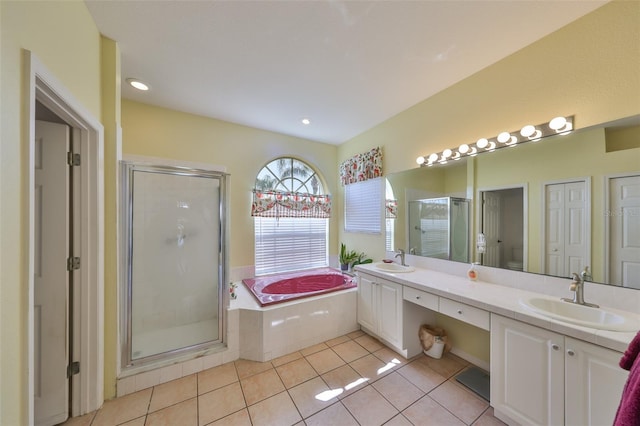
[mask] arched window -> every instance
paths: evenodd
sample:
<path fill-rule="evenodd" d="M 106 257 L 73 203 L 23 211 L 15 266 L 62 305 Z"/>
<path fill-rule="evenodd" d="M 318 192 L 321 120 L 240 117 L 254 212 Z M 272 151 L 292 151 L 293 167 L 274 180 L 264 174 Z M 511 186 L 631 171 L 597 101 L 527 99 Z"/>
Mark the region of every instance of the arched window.
<path fill-rule="evenodd" d="M 328 221 L 331 211 L 331 200 L 329 195 L 325 193 L 321 180 L 315 171 L 305 162 L 289 157 L 282 157 L 272 161 L 260 170 L 257 176 L 253 190 L 252 215 L 254 219 L 255 251 L 255 266 L 257 275 L 328 266 Z"/>

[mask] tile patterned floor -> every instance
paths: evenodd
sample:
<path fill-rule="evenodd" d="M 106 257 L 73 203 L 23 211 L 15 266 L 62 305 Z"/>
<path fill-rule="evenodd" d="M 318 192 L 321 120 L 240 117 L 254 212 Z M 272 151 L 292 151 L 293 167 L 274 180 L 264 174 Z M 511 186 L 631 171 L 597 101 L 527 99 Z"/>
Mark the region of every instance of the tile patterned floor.
<path fill-rule="evenodd" d="M 437 360 L 421 355 L 407 361 L 370 336 L 358 331 L 264 363 L 240 360 L 106 402 L 101 409 L 93 413 L 66 421 L 65 426 L 83 426 L 124 425 L 131 426 L 278 425 L 336 426 L 415 425 L 502 425 L 486 401 L 455 381 L 454 375 L 470 366 L 467 362 L 451 354 Z"/>

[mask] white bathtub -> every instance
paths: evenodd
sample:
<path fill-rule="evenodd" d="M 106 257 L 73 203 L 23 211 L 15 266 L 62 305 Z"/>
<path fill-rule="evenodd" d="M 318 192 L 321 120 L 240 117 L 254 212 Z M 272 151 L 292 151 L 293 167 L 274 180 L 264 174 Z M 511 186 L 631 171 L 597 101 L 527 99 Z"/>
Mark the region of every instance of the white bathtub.
<path fill-rule="evenodd" d="M 241 282 L 237 282 L 237 299 L 230 302 L 229 310 L 239 310 L 239 337 L 239 358 L 263 362 L 300 350 L 304 348 L 348 333 L 359 329 L 356 316 L 356 304 L 357 288 L 338 291 L 322 295 L 264 307 L 260 306 L 254 297 Z M 229 329 L 229 333 L 237 331 Z"/>

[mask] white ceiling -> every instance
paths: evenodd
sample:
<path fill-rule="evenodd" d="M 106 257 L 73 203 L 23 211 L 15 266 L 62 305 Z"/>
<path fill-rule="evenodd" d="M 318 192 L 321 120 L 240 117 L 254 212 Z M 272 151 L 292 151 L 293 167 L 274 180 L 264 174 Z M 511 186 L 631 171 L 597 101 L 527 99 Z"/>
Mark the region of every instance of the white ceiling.
<path fill-rule="evenodd" d="M 326 143 L 340 144 L 548 34 L 607 2 L 598 0 L 528 0 L 318 1 L 155 1 L 151 0 L 107 1 L 85 0 L 101 33 L 117 41 L 121 51 L 122 78 L 137 77 L 152 86 L 150 92 L 138 92 L 123 83 L 124 98 Z M 305 127 L 299 120 L 308 116 L 313 123 Z"/>

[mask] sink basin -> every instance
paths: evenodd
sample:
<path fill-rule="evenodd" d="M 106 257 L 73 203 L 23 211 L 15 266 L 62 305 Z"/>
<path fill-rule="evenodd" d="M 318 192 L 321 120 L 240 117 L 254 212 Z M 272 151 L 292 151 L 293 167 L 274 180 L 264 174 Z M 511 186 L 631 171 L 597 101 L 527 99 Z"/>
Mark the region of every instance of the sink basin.
<path fill-rule="evenodd" d="M 374 265 L 376 269 L 387 272 L 398 273 L 407 272 L 411 272 L 415 270 L 412 266 L 403 266 L 399 264 L 395 263 L 387 263 L 381 262 Z"/>
<path fill-rule="evenodd" d="M 637 331 L 640 327 L 640 321 L 632 316 L 623 313 L 613 312 L 606 309 L 589 307 L 575 304 L 559 300 L 540 298 L 521 299 L 521 305 L 542 315 L 558 320 L 582 326 L 604 330 L 617 331 Z"/>

